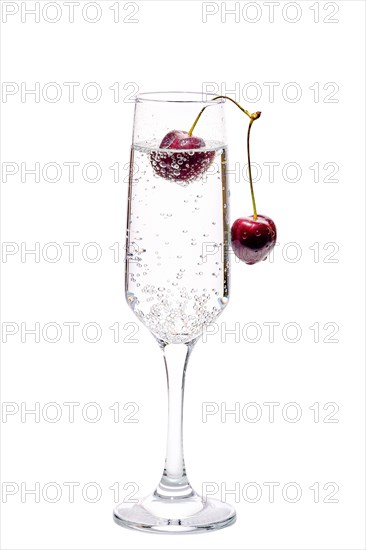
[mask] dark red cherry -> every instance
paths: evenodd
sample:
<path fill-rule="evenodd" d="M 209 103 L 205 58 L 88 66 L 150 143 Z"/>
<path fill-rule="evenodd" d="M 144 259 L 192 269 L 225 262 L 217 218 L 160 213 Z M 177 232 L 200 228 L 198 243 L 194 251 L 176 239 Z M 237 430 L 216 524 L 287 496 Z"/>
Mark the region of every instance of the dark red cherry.
<path fill-rule="evenodd" d="M 168 180 L 188 182 L 198 178 L 206 171 L 212 162 L 215 155 L 215 151 L 192 151 L 192 150 L 204 148 L 206 146 L 205 142 L 202 138 L 191 136 L 185 131 L 173 130 L 164 137 L 160 145 L 159 151 L 153 151 L 150 156 L 150 160 L 154 171 L 156 175 Z M 169 149 L 174 149 L 179 151 L 169 152 Z M 185 153 L 184 150 L 190 150 Z"/>
<path fill-rule="evenodd" d="M 266 259 L 269 253 L 275 246 L 277 234 L 275 225 L 272 219 L 266 216 L 258 214 L 257 219 L 252 216 L 237 219 L 233 224 L 231 230 L 231 245 L 234 252 L 239 259 L 250 265 Z"/>

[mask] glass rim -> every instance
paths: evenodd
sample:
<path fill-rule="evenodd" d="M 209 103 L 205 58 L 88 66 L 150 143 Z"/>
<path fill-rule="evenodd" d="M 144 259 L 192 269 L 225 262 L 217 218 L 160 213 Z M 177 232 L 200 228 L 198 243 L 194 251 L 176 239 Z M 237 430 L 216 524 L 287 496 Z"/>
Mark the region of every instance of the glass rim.
<path fill-rule="evenodd" d="M 219 105 L 225 103 L 225 98 L 219 98 L 215 103 L 211 103 L 213 98 L 217 97 L 217 94 L 206 92 L 176 91 L 159 91 L 155 92 L 146 92 L 138 93 L 135 98 L 135 103 L 151 102 L 170 103 L 191 103 L 202 104 Z M 188 96 L 183 99 L 178 99 L 179 96 Z M 199 99 L 194 99 L 193 96 L 201 97 Z M 174 98 L 175 95 L 178 98 Z"/>

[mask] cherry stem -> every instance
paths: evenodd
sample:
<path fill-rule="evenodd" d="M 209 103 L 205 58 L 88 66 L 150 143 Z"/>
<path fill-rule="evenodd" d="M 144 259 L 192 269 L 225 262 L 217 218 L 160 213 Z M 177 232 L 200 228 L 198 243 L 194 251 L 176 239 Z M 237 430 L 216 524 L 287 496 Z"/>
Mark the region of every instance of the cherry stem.
<path fill-rule="evenodd" d="M 251 119 L 255 119 L 260 117 L 260 112 L 258 112 L 251 114 L 248 110 L 244 109 L 241 105 L 231 98 L 227 96 L 217 96 L 213 98 L 212 97 L 212 101 L 219 99 L 226 99 L 232 102 L 233 103 L 244 113 Z M 188 132 L 188 135 L 191 136 L 200 118 L 207 106 L 206 106 L 201 109 L 192 126 Z"/>
<path fill-rule="evenodd" d="M 256 220 L 258 216 L 257 213 L 256 205 L 253 186 L 251 169 L 250 152 L 250 133 L 253 122 L 255 119 L 251 118 L 249 122 L 248 130 L 247 135 L 247 152 L 248 164 L 248 168 L 250 187 L 253 209 L 253 219 Z"/>
<path fill-rule="evenodd" d="M 231 98 L 227 96 L 217 96 L 213 98 L 212 97 L 212 101 L 219 99 L 226 99 L 230 101 L 236 105 L 240 110 L 250 118 L 247 135 L 247 147 L 248 169 L 249 178 L 251 195 L 253 208 L 253 219 L 256 220 L 258 216 L 257 212 L 255 199 L 253 185 L 251 169 L 250 152 L 250 133 L 253 122 L 261 116 L 261 112 L 251 113 L 242 107 L 241 105 Z M 188 135 L 191 136 L 200 118 L 207 106 L 206 106 L 201 109 L 192 126 L 188 132 Z"/>

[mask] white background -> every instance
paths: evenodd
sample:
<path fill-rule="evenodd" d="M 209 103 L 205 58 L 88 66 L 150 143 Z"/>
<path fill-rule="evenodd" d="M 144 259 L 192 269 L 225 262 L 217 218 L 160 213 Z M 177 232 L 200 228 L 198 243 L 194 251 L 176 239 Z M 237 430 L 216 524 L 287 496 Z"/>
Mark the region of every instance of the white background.
<path fill-rule="evenodd" d="M 166 549 L 170 548 L 293 549 L 364 549 L 364 366 L 363 362 L 364 196 L 364 2 L 283 2 L 275 6 L 272 23 L 268 2 L 238 2 L 239 14 L 224 16 L 225 5 L 211 3 L 212 14 L 204 24 L 201 1 L 142 1 L 131 7 L 120 1 L 119 21 L 115 22 L 116 2 L 98 1 L 98 10 L 81 0 L 72 24 L 64 2 L 52 3 L 37 21 L 23 10 L 34 8 L 34 2 L 2 2 L 2 79 L 15 94 L 2 96 L 3 170 L 20 169 L 2 184 L 2 239 L 11 255 L 3 255 L 3 330 L 16 332 L 3 344 L 2 391 L 5 413 L 2 418 L 2 547 L 6 549 Z M 231 300 L 214 334 L 196 346 L 188 370 L 185 417 L 185 457 L 190 480 L 198 492 L 209 481 L 220 496 L 237 507 L 238 522 L 228 529 L 191 538 L 154 536 L 122 529 L 111 521 L 115 493 L 109 487 L 119 483 L 121 501 L 137 486 L 139 498 L 151 491 L 159 480 L 164 459 L 166 418 L 165 376 L 159 349 L 150 334 L 139 325 L 133 343 L 126 340 L 136 320 L 124 301 L 123 245 L 127 189 L 125 181 L 132 127 L 133 104 L 127 97 L 139 90 L 204 90 L 209 82 L 215 91 L 229 94 L 251 110 L 264 113 L 253 129 L 252 156 L 263 172 L 255 187 L 259 212 L 271 216 L 278 226 L 278 245 L 272 260 L 251 267 L 233 262 Z M 231 169 L 245 164 L 245 121 L 233 105 L 226 105 Z M 231 220 L 251 213 L 248 183 L 232 174 Z M 59 163 L 63 175 L 55 182 L 26 173 L 21 181 L 21 162 L 28 169 L 36 164 Z M 96 344 L 83 340 L 82 329 L 87 323 L 98 323 L 103 334 Z M 80 170 L 88 162 L 98 163 L 103 173 L 97 182 L 89 183 Z M 84 245 L 97 242 L 103 257 L 94 264 L 81 256 Z M 81 91 L 92 81 L 103 91 L 100 100 L 92 103 Z M 59 342 L 50 343 L 54 328 L 41 335 L 46 323 L 56 323 L 63 329 Z M 205 403 L 217 403 L 218 412 L 202 420 L 202 409 Z M 32 248 L 40 242 L 40 262 L 33 255 L 21 256 L 22 247 Z M 70 262 L 65 242 L 78 242 L 74 262 Z M 58 262 L 49 261 L 56 250 L 44 246 L 56 242 L 63 253 Z M 40 323 L 40 342 L 23 330 Z M 40 83 L 40 99 L 20 93 Z M 65 322 L 76 322 L 74 343 L 70 343 Z M 97 409 L 84 405 L 96 401 L 102 416 L 98 422 L 89 421 Z M 77 402 L 74 422 L 70 422 L 66 402 Z M 71 183 L 65 162 L 79 162 Z M 219 413 L 238 404 L 241 418 Z M 115 184 L 110 166 L 120 163 L 120 182 Z M 72 103 L 65 82 L 78 82 Z M 40 406 L 40 419 L 20 413 Z M 76 482 L 74 502 L 70 502 L 67 482 Z M 63 95 L 52 103 L 56 88 L 43 88 L 54 81 Z M 280 163 L 271 182 L 267 162 Z M 120 323 L 120 342 L 114 343 L 113 323 Z M 120 422 L 114 422 L 113 403 L 120 403 Z M 274 421 L 270 423 L 268 402 L 276 402 Z M 120 261 L 114 261 L 113 243 L 120 243 Z M 278 483 L 271 503 L 267 482 Z M 278 323 L 271 343 L 268 322 Z M 39 487 L 39 501 L 25 490 Z M 117 103 L 110 87 L 119 82 Z M 261 491 L 257 502 L 250 502 L 258 485 Z M 236 325 L 241 334 L 224 334 Z M 319 163 L 319 181 L 315 181 L 315 163 Z M 93 503 L 95 488 L 100 488 L 99 500 Z M 49 419 L 58 412 L 62 417 L 54 423 Z M 294 503 L 294 487 L 302 492 Z M 319 502 L 315 502 L 315 487 L 319 487 Z M 247 419 L 261 413 L 256 423 Z M 237 495 L 223 492 L 236 487 Z"/>

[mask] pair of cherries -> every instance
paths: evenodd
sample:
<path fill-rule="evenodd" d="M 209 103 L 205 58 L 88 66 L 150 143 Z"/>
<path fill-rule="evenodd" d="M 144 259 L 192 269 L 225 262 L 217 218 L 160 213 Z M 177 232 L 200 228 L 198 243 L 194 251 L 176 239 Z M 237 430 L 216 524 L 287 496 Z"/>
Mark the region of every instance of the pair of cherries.
<path fill-rule="evenodd" d="M 159 152 L 153 151 L 150 158 L 154 170 L 157 175 L 167 180 L 188 182 L 198 178 L 206 171 L 212 162 L 215 155 L 215 151 L 198 151 L 206 146 L 205 141 L 201 138 L 192 135 L 192 131 L 204 109 L 203 109 L 189 132 L 178 130 L 169 131 L 161 142 Z M 257 214 L 252 183 L 249 146 L 249 136 L 252 123 L 260 116 L 260 112 L 250 114 L 240 106 L 235 104 L 250 117 L 247 144 L 249 176 L 254 215 L 237 219 L 231 227 L 231 245 L 234 252 L 239 259 L 250 265 L 266 259 L 276 242 L 276 227 L 272 219 L 267 216 Z M 164 154 L 165 150 L 174 149 L 174 153 Z"/>

